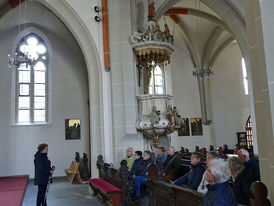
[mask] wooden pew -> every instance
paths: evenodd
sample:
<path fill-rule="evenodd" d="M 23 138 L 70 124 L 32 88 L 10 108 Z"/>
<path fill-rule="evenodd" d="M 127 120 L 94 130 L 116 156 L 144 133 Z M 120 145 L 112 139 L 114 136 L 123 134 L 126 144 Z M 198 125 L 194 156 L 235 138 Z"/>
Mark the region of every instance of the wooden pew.
<path fill-rule="evenodd" d="M 249 206 L 271 206 L 271 203 L 269 199 L 267 199 L 268 192 L 267 187 L 261 182 L 257 181 L 253 183 L 250 188 L 251 197 L 249 202 Z"/>
<path fill-rule="evenodd" d="M 189 189 L 174 185 L 168 182 L 163 181 L 159 180 L 148 180 L 149 183 L 151 188 L 152 194 L 152 202 L 151 202 L 153 206 L 199 206 L 199 205 L 203 198 L 203 194 Z"/>
<path fill-rule="evenodd" d="M 104 163 L 104 161 L 102 155 L 99 155 L 96 164 L 99 171 L 99 178 L 90 179 L 89 182 L 90 187 L 92 188 L 94 192 L 94 196 L 99 195 L 102 197 L 102 201 L 104 204 L 107 200 L 109 202 L 114 206 L 119 205 L 125 200 L 126 190 L 126 182 L 128 178 L 128 169 L 127 164 L 125 160 L 122 161 L 119 170 L 114 169 L 111 164 Z"/>

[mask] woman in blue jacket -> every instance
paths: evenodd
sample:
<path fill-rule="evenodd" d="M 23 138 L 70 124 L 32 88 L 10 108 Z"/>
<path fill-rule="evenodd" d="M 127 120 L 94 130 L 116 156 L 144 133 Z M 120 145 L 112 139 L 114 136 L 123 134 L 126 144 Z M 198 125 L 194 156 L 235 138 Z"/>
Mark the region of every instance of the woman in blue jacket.
<path fill-rule="evenodd" d="M 35 171 L 35 180 L 34 184 L 37 185 L 38 185 L 37 204 L 35 205 L 40 206 L 46 206 L 47 204 L 44 199 L 45 199 L 45 195 L 47 186 L 49 179 L 50 176 L 52 175 L 53 171 L 51 168 L 51 163 L 47 156 L 48 150 L 48 145 L 44 143 L 38 146 L 38 150 L 34 156 L 35 157 L 34 161 Z"/>
<path fill-rule="evenodd" d="M 135 175 L 133 175 L 133 179 L 136 187 L 136 195 L 137 199 L 140 198 L 141 194 L 140 191 L 141 185 L 146 183 L 146 175 L 148 171 L 148 168 L 153 162 L 151 158 L 151 152 L 149 151 L 145 151 L 143 157 L 143 159 L 139 166 L 136 170 Z"/>

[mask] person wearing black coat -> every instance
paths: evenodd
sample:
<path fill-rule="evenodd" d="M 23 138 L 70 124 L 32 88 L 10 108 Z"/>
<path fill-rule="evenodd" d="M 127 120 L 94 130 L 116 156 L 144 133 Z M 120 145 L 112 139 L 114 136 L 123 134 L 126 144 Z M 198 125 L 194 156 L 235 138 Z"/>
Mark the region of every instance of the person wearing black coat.
<path fill-rule="evenodd" d="M 136 189 L 136 197 L 139 198 L 140 198 L 141 194 L 140 189 L 141 191 L 141 185 L 146 183 L 146 175 L 148 171 L 148 167 L 153 163 L 151 156 L 151 152 L 147 151 L 145 151 L 143 155 L 143 160 L 140 164 L 138 168 L 136 170 L 135 175 L 133 175 L 133 178 Z"/>
<path fill-rule="evenodd" d="M 190 189 L 197 190 L 200 183 L 202 179 L 203 175 L 205 171 L 205 167 L 203 163 L 203 158 L 202 154 L 198 152 L 194 152 L 191 157 L 191 165 L 192 167 L 190 171 L 186 174 L 180 178 L 173 182 L 173 184 L 180 186 L 189 188 Z"/>
<path fill-rule="evenodd" d="M 250 171 L 251 171 L 254 176 L 256 177 L 256 181 L 260 181 L 260 173 L 259 166 L 255 159 L 254 158 L 250 158 L 250 156 L 247 150 L 243 149 L 240 149 L 238 152 L 238 156 L 241 160 L 246 168 Z"/>
<path fill-rule="evenodd" d="M 174 176 L 175 178 L 177 174 L 180 169 L 180 161 L 176 154 L 175 155 L 175 150 L 173 146 L 170 146 L 168 149 L 168 154 L 166 159 L 164 163 L 163 164 L 165 170 L 165 174 L 166 178 L 170 180 L 174 179 Z"/>
<path fill-rule="evenodd" d="M 250 197 L 250 187 L 253 182 L 256 181 L 256 178 L 248 168 L 246 168 L 239 157 L 230 157 L 228 161 L 229 165 L 232 175 L 232 188 L 235 194 L 238 204 L 247 205 L 248 205 Z"/>
<path fill-rule="evenodd" d="M 133 164 L 132 168 L 130 172 L 130 177 L 131 181 L 133 179 L 133 175 L 137 176 L 136 175 L 136 173 L 138 168 L 142 162 L 143 161 L 142 152 L 140 151 L 136 151 L 134 155 L 135 159 L 135 160 Z"/>
<path fill-rule="evenodd" d="M 37 201 L 36 206 L 46 206 L 47 204 L 45 201 L 45 195 L 47 186 L 49 179 L 50 176 L 52 175 L 53 171 L 51 168 L 51 163 L 47 156 L 48 150 L 48 145 L 44 143 L 38 146 L 38 150 L 34 156 L 35 175 L 34 182 L 35 185 L 38 185 Z"/>

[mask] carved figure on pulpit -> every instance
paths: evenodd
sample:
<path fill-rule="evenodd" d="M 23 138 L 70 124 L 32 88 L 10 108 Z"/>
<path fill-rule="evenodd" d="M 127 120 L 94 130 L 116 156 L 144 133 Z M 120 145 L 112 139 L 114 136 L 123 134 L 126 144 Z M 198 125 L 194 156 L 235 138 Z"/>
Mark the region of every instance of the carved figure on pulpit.
<path fill-rule="evenodd" d="M 173 37 L 170 33 L 170 31 L 168 25 L 165 23 L 164 38 L 166 42 L 173 42 Z"/>
<path fill-rule="evenodd" d="M 168 118 L 169 123 L 167 124 L 172 125 L 174 124 L 174 116 L 172 108 L 172 105 L 168 105 L 166 116 L 167 120 Z"/>
<path fill-rule="evenodd" d="M 150 119 L 151 125 L 154 126 L 159 123 L 160 119 L 160 117 L 161 113 L 159 109 L 158 111 L 156 106 L 153 106 L 152 108 L 152 112 L 148 115 L 144 115 L 142 116 L 149 117 Z"/>
<path fill-rule="evenodd" d="M 176 106 L 174 106 L 173 109 L 173 114 L 175 122 L 175 125 L 178 126 L 182 126 L 182 122 L 180 114 L 179 116 L 179 111 L 178 111 Z"/>
<path fill-rule="evenodd" d="M 153 40 L 162 40 L 164 36 L 163 31 L 162 33 L 158 24 L 157 23 L 154 31 L 152 35 Z"/>

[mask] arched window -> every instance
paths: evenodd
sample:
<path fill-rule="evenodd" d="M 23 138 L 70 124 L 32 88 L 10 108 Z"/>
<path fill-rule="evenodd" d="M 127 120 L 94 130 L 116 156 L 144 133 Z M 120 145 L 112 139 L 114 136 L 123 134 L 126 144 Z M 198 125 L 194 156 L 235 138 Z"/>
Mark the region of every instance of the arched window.
<path fill-rule="evenodd" d="M 248 95 L 249 94 L 248 89 L 248 84 L 247 71 L 245 61 L 243 57 L 242 59 L 242 66 L 243 80 L 244 87 L 245 95 Z"/>
<path fill-rule="evenodd" d="M 253 142 L 252 129 L 251 116 L 249 116 L 247 121 L 246 124 L 247 140 L 247 145 L 248 149 L 251 149 L 253 146 Z"/>
<path fill-rule="evenodd" d="M 149 94 L 163 94 L 165 93 L 164 78 L 164 73 L 162 69 L 157 65 L 152 71 L 151 74 L 150 82 L 149 87 Z"/>
<path fill-rule="evenodd" d="M 30 33 L 21 39 L 17 46 L 16 51 L 19 54 L 25 55 L 29 58 L 34 60 L 32 64 L 28 64 L 24 63 L 17 65 L 16 72 L 16 123 L 21 124 L 25 124 L 46 123 L 48 119 L 48 65 L 48 49 L 44 41 L 40 37 L 33 33 Z"/>

